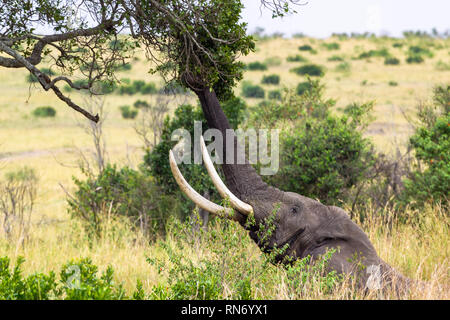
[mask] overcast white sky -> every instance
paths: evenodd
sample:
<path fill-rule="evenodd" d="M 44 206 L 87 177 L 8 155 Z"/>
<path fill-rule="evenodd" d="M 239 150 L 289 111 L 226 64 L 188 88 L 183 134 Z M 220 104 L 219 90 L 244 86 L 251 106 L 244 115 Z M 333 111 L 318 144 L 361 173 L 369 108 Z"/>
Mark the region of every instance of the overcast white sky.
<path fill-rule="evenodd" d="M 386 33 L 392 36 L 400 36 L 404 30 L 421 30 L 430 31 L 435 27 L 440 33 L 450 29 L 450 0 L 324 0 L 303 0 L 308 4 L 297 7 L 297 14 L 282 18 L 272 19 L 270 10 L 264 9 L 260 13 L 260 0 L 243 0 L 245 8 L 242 19 L 248 23 L 248 30 L 251 34 L 258 27 L 264 28 L 266 34 L 272 34 L 276 32 L 280 32 L 287 36 L 297 33 L 303 33 L 309 36 L 318 37 L 329 37 L 332 33 L 353 32 L 362 33 L 368 31 L 378 34 Z"/>

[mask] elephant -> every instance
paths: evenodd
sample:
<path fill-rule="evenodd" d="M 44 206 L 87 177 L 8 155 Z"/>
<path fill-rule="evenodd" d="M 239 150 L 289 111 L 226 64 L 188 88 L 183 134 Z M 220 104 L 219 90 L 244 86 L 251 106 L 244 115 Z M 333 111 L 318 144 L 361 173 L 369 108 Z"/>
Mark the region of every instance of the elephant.
<path fill-rule="evenodd" d="M 354 222 L 344 210 L 338 207 L 325 205 L 320 202 L 293 192 L 286 192 L 266 184 L 247 160 L 242 164 L 237 164 L 236 158 L 237 138 L 233 135 L 235 152 L 229 152 L 226 141 L 227 137 L 226 130 L 231 129 L 229 122 L 222 109 L 214 90 L 207 85 L 190 85 L 190 87 L 198 97 L 209 127 L 221 131 L 224 141 L 222 170 L 225 177 L 226 185 L 221 179 L 214 167 L 202 137 L 201 142 L 203 161 L 214 184 L 221 196 L 229 200 L 231 208 L 220 206 L 204 198 L 193 189 L 183 177 L 177 166 L 173 152 L 168 153 L 172 172 L 181 190 L 199 207 L 213 214 L 235 220 L 248 230 L 249 235 L 264 252 L 272 252 L 275 248 L 288 247 L 285 251 L 276 258 L 277 262 L 291 261 L 309 256 L 314 262 L 331 249 L 335 250 L 328 262 L 327 271 L 335 270 L 338 274 L 355 276 L 358 286 L 364 290 L 393 288 L 398 291 L 408 289 L 411 281 L 381 259 L 365 232 Z M 274 227 L 272 234 L 267 238 L 261 235 L 260 228 L 272 214 Z M 251 215 L 254 224 L 247 223 Z"/>

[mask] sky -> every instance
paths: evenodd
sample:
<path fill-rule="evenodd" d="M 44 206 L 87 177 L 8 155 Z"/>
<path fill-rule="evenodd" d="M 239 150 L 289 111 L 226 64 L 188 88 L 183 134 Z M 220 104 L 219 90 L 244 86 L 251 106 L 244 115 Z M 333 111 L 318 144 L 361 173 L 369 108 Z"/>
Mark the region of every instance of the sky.
<path fill-rule="evenodd" d="M 250 34 L 258 27 L 264 28 L 266 34 L 272 34 L 279 31 L 286 36 L 291 36 L 296 33 L 302 33 L 309 36 L 321 38 L 329 37 L 333 33 L 370 32 L 398 37 L 406 30 L 420 30 L 429 32 L 435 27 L 440 33 L 450 29 L 450 0 L 323 0 L 303 0 L 304 5 L 295 7 L 298 13 L 282 18 L 272 19 L 271 11 L 267 9 L 260 10 L 260 0 L 242 0 L 245 7 L 242 16 L 242 20 L 248 23 L 248 30 Z"/>

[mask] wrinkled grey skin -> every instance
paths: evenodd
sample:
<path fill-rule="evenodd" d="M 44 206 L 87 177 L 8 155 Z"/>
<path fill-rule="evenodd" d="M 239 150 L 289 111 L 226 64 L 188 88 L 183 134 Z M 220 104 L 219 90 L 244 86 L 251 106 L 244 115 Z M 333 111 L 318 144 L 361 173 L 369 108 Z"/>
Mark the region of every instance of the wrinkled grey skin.
<path fill-rule="evenodd" d="M 271 252 L 275 247 L 280 248 L 289 243 L 289 249 L 276 259 L 282 262 L 287 256 L 296 259 L 311 256 L 314 261 L 329 249 L 337 250 L 332 256 L 328 267 L 329 271 L 334 270 L 341 274 L 349 274 L 356 277 L 359 288 L 377 289 L 378 283 L 385 289 L 394 281 L 396 290 L 407 288 L 410 280 L 401 275 L 379 258 L 376 251 L 367 236 L 358 225 L 351 220 L 345 211 L 337 207 L 324 205 L 319 202 L 292 192 L 285 192 L 267 185 L 249 164 L 228 164 L 224 161 L 222 168 L 225 178 L 227 187 L 239 198 L 252 206 L 254 211 L 255 223 L 249 227 L 246 216 L 238 213 L 240 224 L 249 230 L 250 236 L 264 252 Z M 214 92 L 208 88 L 202 88 L 198 86 L 190 86 L 199 98 L 206 119 L 210 128 L 214 128 L 222 131 L 225 145 L 226 140 L 225 130 L 231 128 L 227 119 Z M 263 243 L 259 226 L 265 222 L 272 214 L 275 214 L 274 222 L 275 228 L 268 242 Z M 368 282 L 372 270 L 372 286 Z M 379 274 L 373 272 L 379 266 Z M 228 155 L 227 150 L 224 150 L 225 159 Z"/>

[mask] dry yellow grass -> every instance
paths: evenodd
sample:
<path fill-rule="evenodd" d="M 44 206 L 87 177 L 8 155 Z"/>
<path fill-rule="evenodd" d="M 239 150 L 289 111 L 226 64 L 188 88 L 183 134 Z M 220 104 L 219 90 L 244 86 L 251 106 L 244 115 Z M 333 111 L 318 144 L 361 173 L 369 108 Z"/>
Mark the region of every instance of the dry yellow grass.
<path fill-rule="evenodd" d="M 25 273 L 59 270 L 62 264 L 73 258 L 90 256 L 93 262 L 103 268 L 113 265 L 117 282 L 123 282 L 128 292 L 133 291 L 137 278 L 142 281 L 146 291 L 160 280 L 156 271 L 145 261 L 146 255 L 162 256 L 160 247 L 147 244 L 121 224 L 121 237 L 109 236 L 92 245 L 88 242 L 80 225 L 68 216 L 66 206 L 66 196 L 59 183 L 70 190 L 73 186 L 71 176 L 80 176 L 80 171 L 75 165 L 79 157 L 74 147 L 84 150 L 92 148 L 90 137 L 77 125 L 83 118 L 61 102 L 52 94 L 30 86 L 25 80 L 27 72 L 23 70 L 0 70 L 0 176 L 7 172 L 26 166 L 34 168 L 39 178 L 39 187 L 30 238 L 23 247 L 0 239 L 0 252 L 13 258 L 22 255 L 27 259 L 24 265 Z M 418 65 L 405 64 L 405 50 L 392 48 L 393 40 L 350 39 L 340 42 L 342 48 L 337 51 L 328 51 L 320 47 L 320 43 L 338 41 L 334 39 L 320 40 L 306 38 L 302 39 L 273 39 L 259 42 L 255 53 L 241 59 L 245 62 L 259 61 L 278 56 L 282 62 L 279 66 L 271 66 L 268 71 L 246 71 L 244 79 L 259 85 L 264 74 L 280 74 L 282 86 L 293 87 L 305 79 L 288 71 L 299 63 L 285 62 L 288 55 L 301 54 L 312 63 L 323 65 L 328 69 L 322 81 L 326 84 L 326 96 L 337 100 L 337 107 L 345 107 L 348 103 L 375 100 L 374 114 L 376 119 L 367 131 L 380 149 L 387 150 L 396 143 L 404 143 L 411 131 L 400 110 L 411 113 L 418 100 L 428 99 L 435 84 L 450 83 L 450 71 L 436 71 L 435 66 L 438 60 L 449 61 L 449 40 L 433 40 L 442 49 L 434 50 L 435 56 Z M 437 289 L 437 283 L 449 285 L 448 213 L 438 208 L 429 208 L 420 220 L 420 226 L 415 223 L 395 226 L 390 230 L 382 226 L 380 221 L 367 222 L 364 226 L 382 258 L 410 277 L 429 280 L 435 285 L 427 291 L 416 290 L 412 298 L 449 298 L 448 291 L 443 293 Z M 148 98 L 139 95 L 131 96 L 107 95 L 105 99 L 105 108 L 108 115 L 104 130 L 110 162 L 135 165 L 142 161 L 142 143 L 132 127 L 133 121 L 122 119 L 118 108 L 122 105 L 132 105 L 136 99 Z M 361 52 L 382 47 L 388 48 L 402 63 L 398 66 L 384 66 L 382 58 L 372 58 L 368 61 L 350 59 Z M 131 71 L 119 73 L 119 78 L 141 79 L 161 84 L 161 78 L 147 74 L 148 67 L 141 53 Z M 58 111 L 55 119 L 36 119 L 31 114 L 33 108 L 49 104 Z M 338 62 L 328 62 L 328 58 L 335 54 L 343 56 L 351 66 L 350 74 L 333 71 Z M 273 293 L 274 298 L 291 298 L 281 283 Z M 319 51 L 315 54 L 298 51 L 298 45 L 309 43 Z M 253 245 L 246 249 L 258 256 L 259 250 Z M 78 102 L 82 101 L 81 94 L 71 93 L 72 97 Z M 398 86 L 393 87 L 388 85 L 389 80 L 398 82 Z M 336 293 L 335 299 L 346 297 L 344 293 Z M 249 98 L 250 105 L 259 101 Z M 367 80 L 367 85 L 361 85 L 362 80 Z M 264 84 L 266 91 L 273 88 Z M 240 93 L 241 87 L 237 86 L 236 93 Z"/>

